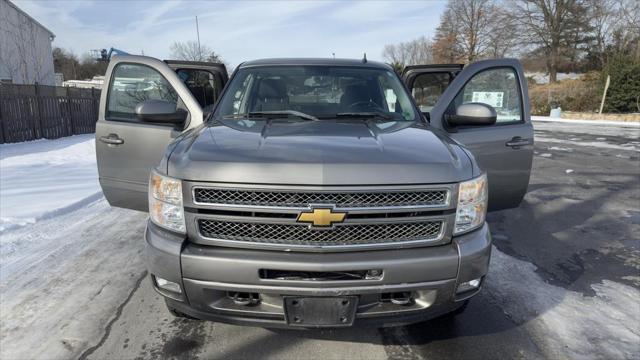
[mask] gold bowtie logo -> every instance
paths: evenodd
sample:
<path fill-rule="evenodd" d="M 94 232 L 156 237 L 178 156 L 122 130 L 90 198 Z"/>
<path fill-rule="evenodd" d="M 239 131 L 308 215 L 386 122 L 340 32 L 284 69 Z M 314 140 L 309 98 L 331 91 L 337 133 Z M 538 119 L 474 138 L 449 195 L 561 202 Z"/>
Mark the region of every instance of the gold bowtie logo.
<path fill-rule="evenodd" d="M 318 209 L 313 209 L 309 212 L 304 212 L 300 213 L 297 219 L 298 222 L 305 222 L 310 223 L 314 226 L 321 227 L 326 227 L 331 226 L 335 223 L 343 222 L 347 213 L 343 212 L 335 212 L 331 209 L 325 208 L 320 208 Z"/>

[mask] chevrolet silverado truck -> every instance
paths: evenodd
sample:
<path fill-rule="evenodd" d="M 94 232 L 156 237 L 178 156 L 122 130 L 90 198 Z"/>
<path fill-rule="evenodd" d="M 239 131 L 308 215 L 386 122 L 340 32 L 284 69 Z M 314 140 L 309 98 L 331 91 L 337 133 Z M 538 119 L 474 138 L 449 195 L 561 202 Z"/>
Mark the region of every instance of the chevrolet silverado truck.
<path fill-rule="evenodd" d="M 266 327 L 339 327 L 363 324 L 397 326 L 461 311 L 469 299 L 480 291 L 487 275 L 491 250 L 491 235 L 485 220 L 486 212 L 518 206 L 527 190 L 532 162 L 533 135 L 526 82 L 520 62 L 510 59 L 480 61 L 467 65 L 429 65 L 408 67 L 400 77 L 389 65 L 365 60 L 329 59 L 265 59 L 241 63 L 229 78 L 223 64 L 171 61 L 129 55 L 113 57 L 107 69 L 96 129 L 96 149 L 100 183 L 106 198 L 112 206 L 150 212 L 144 237 L 146 263 L 154 289 L 163 296 L 170 312 L 177 316 Z"/>

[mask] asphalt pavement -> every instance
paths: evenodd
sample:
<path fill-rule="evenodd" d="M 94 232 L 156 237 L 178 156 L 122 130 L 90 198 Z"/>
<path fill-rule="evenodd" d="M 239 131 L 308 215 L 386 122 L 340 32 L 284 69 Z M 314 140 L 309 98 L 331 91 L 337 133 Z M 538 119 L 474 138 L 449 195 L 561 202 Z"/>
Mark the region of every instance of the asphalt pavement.
<path fill-rule="evenodd" d="M 609 281 L 626 285 L 637 291 L 640 287 L 639 267 L 640 257 L 640 153 L 631 149 L 638 141 L 638 128 L 614 129 L 601 126 L 581 126 L 577 128 L 569 124 L 536 123 L 536 154 L 528 194 L 519 208 L 489 214 L 488 218 L 494 237 L 495 248 L 505 258 L 512 257 L 531 264 L 542 283 L 575 294 L 594 296 L 593 284 Z M 162 299 L 153 291 L 147 278 L 141 278 L 97 345 L 86 350 L 82 358 L 159 358 L 298 358 L 346 359 L 409 358 L 546 358 L 571 355 L 554 346 L 535 325 L 536 312 L 519 311 L 518 306 L 505 307 L 501 303 L 502 291 L 493 291 L 498 284 L 491 284 L 497 269 L 492 267 L 486 289 L 474 299 L 463 314 L 399 328 L 361 328 L 303 331 L 266 329 L 174 318 L 165 310 Z M 630 352 L 617 354 L 626 358 L 639 349 L 631 344 Z M 590 355 L 600 357 L 609 353 L 603 352 Z M 496 277 L 502 281 L 505 274 Z"/>
<path fill-rule="evenodd" d="M 354 359 L 513 358 L 517 359 L 560 358 L 640 358 L 640 170 L 640 127 L 535 123 L 536 135 L 534 165 L 528 193 L 519 208 L 488 214 L 494 242 L 490 271 L 483 291 L 472 300 L 464 313 L 399 328 L 358 327 L 336 330 L 275 330 L 177 318 L 169 314 L 161 297 L 154 292 L 141 260 L 144 215 L 118 209 L 111 209 L 102 201 L 80 210 L 87 218 L 52 237 L 52 241 L 71 240 L 55 252 L 61 261 L 76 261 L 72 267 L 56 263 L 56 256 L 48 262 L 36 261 L 25 271 L 7 276 L 2 310 L 29 309 L 23 313 L 3 314 L 5 332 L 2 336 L 5 355 L 23 354 L 27 357 L 47 358 L 46 348 L 80 359 L 232 359 L 236 358 L 317 359 Z M 43 273 L 55 284 L 78 283 L 61 295 L 29 292 L 37 282 L 44 282 Z M 29 295 L 14 305 L 6 295 L 18 290 Z M 41 225 L 42 233 L 66 220 L 66 215 Z M 56 308 L 65 315 L 45 321 L 43 313 L 55 315 Z M 31 334 L 39 334 L 43 339 L 28 339 Z M 81 302 L 76 292 L 83 289 Z M 4 263 L 5 273 L 12 264 Z M 70 214 L 68 219 L 78 219 L 77 215 Z M 126 252 L 127 257 L 118 256 L 118 252 Z"/>

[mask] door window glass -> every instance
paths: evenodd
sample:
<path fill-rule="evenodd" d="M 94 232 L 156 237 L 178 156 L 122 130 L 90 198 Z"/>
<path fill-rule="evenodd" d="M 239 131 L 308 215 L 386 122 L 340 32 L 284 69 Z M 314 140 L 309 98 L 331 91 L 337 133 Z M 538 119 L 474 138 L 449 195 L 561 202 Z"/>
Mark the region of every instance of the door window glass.
<path fill-rule="evenodd" d="M 467 103 L 475 102 L 483 103 L 491 106 L 497 111 L 497 123 L 505 123 L 522 121 L 522 116 L 520 95 L 517 76 L 515 72 L 510 68 L 497 68 L 483 71 L 477 74 L 464 86 L 463 90 L 459 93 L 454 101 L 456 106 Z"/>
<path fill-rule="evenodd" d="M 141 64 L 119 64 L 114 70 L 109 88 L 106 116 L 107 120 L 114 120 L 138 122 L 135 112 L 136 105 L 147 100 L 162 100 L 173 104 L 177 107 L 178 99 L 178 95 L 166 79 L 158 72 L 152 68 Z"/>
<path fill-rule="evenodd" d="M 183 81 L 205 112 L 210 111 L 217 97 L 216 90 L 217 89 L 214 75 L 210 71 L 199 69 L 191 69 L 186 68 L 182 69 L 178 69 L 176 72 L 181 80 Z"/>
<path fill-rule="evenodd" d="M 444 72 L 438 73 L 425 73 L 417 75 L 413 83 L 412 94 L 421 112 L 430 112 L 442 94 L 450 84 L 451 80 L 451 74 Z"/>

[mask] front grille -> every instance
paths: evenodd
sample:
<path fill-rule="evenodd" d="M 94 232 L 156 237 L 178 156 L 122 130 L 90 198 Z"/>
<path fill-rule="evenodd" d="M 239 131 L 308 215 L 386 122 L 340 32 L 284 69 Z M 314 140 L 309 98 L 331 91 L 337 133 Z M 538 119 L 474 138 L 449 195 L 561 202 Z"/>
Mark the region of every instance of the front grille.
<path fill-rule="evenodd" d="M 255 206 L 290 207 L 307 207 L 311 204 L 331 204 L 338 208 L 357 207 L 383 207 L 406 206 L 443 206 L 448 205 L 448 191 L 443 189 L 416 191 L 395 191 L 370 193 L 366 192 L 302 192 L 280 191 L 269 191 L 203 188 L 194 188 L 194 199 L 196 203 Z"/>
<path fill-rule="evenodd" d="M 203 219 L 199 219 L 198 224 L 200 234 L 206 238 L 225 240 L 230 240 L 264 244 L 317 246 L 341 246 L 371 244 L 393 243 L 420 240 L 434 240 L 440 237 L 443 220 L 433 220 L 410 222 L 382 223 L 368 224 L 343 224 L 330 229 L 314 229 L 305 225 L 243 222 Z"/>

